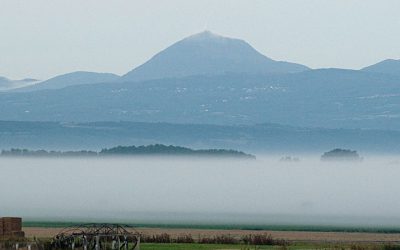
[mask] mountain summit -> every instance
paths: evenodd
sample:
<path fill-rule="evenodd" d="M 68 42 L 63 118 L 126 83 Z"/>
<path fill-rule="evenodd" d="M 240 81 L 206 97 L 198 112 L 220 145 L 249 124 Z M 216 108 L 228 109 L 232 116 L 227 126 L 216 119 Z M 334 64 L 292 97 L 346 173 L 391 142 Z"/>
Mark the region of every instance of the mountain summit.
<path fill-rule="evenodd" d="M 308 67 L 298 64 L 273 60 L 256 51 L 253 47 L 243 40 L 224 37 L 213 33 L 209 31 L 204 31 L 179 41 L 157 54 L 144 64 L 132 70 L 122 77 L 122 81 L 135 81 L 166 78 L 177 78 L 194 75 L 218 75 L 228 73 L 254 73 L 258 74 L 281 73 L 291 73 L 304 71 L 309 69 Z"/>

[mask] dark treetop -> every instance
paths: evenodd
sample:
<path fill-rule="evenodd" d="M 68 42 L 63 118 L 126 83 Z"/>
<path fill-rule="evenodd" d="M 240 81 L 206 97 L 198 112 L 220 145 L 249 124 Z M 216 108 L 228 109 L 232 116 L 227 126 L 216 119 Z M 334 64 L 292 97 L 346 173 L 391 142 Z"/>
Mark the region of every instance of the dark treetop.
<path fill-rule="evenodd" d="M 106 156 L 106 155 L 110 156 L 115 155 L 115 156 L 148 155 L 177 156 L 201 156 L 224 157 L 253 158 L 255 158 L 254 156 L 240 151 L 221 149 L 204 149 L 196 150 L 178 146 L 155 144 L 156 145 L 140 146 L 119 146 L 107 149 L 103 149 L 99 152 L 82 150 L 84 151 L 57 151 L 35 150 L 20 149 L 2 150 L 1 152 L 1 156 L 37 156 L 41 157 L 56 156 Z"/>

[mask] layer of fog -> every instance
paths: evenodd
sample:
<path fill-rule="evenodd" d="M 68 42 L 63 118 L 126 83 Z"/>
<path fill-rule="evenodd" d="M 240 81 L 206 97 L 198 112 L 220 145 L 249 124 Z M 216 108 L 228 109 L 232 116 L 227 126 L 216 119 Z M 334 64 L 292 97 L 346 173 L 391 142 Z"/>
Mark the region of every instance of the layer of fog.
<path fill-rule="evenodd" d="M 398 159 L 385 157 L 366 158 L 363 162 L 335 163 L 320 162 L 318 158 L 302 157 L 300 162 L 279 162 L 279 157 L 258 158 L 257 160 L 239 160 L 151 158 L 144 159 L 132 158 L 112 159 L 108 158 L 62 159 L 21 158 L 17 159 L 0 158 L 0 216 L 20 216 L 31 219 L 88 220 L 163 223 L 203 223 L 288 224 L 304 223 L 317 224 L 327 224 L 400 225 L 400 201 L 398 193 L 400 186 L 400 163 Z"/>

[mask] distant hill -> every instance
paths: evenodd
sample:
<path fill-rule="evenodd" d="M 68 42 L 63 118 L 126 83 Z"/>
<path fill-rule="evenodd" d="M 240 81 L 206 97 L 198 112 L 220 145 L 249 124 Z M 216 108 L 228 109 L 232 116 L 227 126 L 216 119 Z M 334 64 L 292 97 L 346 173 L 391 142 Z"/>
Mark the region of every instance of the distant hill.
<path fill-rule="evenodd" d="M 92 72 L 78 71 L 57 76 L 47 80 L 24 88 L 18 89 L 18 91 L 33 91 L 47 89 L 59 89 L 64 88 L 70 86 L 84 84 L 92 84 L 110 82 L 114 81 L 120 77 L 114 74 L 108 73 L 100 73 Z"/>
<path fill-rule="evenodd" d="M 144 64 L 132 70 L 121 78 L 122 81 L 139 81 L 152 79 L 171 78 L 178 78 L 196 75 L 216 75 L 228 73 L 254 73 L 258 74 L 269 73 L 290 73 L 308 70 L 309 68 L 303 65 L 287 62 L 275 61 L 261 54 L 243 40 L 228 38 L 206 31 L 201 33 L 190 36 L 174 44 L 157 54 Z"/>
<path fill-rule="evenodd" d="M 11 80 L 5 77 L 1 77 L 0 75 L 0 91 L 6 91 L 10 90 L 27 86 L 34 84 L 36 82 L 38 82 L 38 80 L 28 78 L 20 80 Z"/>
<path fill-rule="evenodd" d="M 0 84 L 5 84 L 9 82 L 10 80 L 5 77 L 1 77 L 0 75 Z"/>
<path fill-rule="evenodd" d="M 294 125 L 304 127 L 349 128 L 359 128 L 388 130 L 398 130 L 400 126 L 399 106 L 400 102 L 400 76 L 387 75 L 353 70 L 329 69 L 320 69 L 288 74 L 268 75 L 230 74 L 215 76 L 194 76 L 177 79 L 161 79 L 134 83 L 91 84 L 71 86 L 63 89 L 49 90 L 44 92 L 12 93 L 0 93 L 0 116 L 3 120 L 36 121 L 91 122 L 100 121 L 132 121 L 182 123 L 230 125 L 241 124 L 274 123 Z"/>
<path fill-rule="evenodd" d="M 4 77 L 1 77 L 0 75 L 0 90 L 11 88 L 9 87 L 12 86 L 11 81 L 8 79 Z"/>
<path fill-rule="evenodd" d="M 385 60 L 376 64 L 363 68 L 362 71 L 380 73 L 389 74 L 400 75 L 400 60 L 386 59 L 388 60 Z"/>

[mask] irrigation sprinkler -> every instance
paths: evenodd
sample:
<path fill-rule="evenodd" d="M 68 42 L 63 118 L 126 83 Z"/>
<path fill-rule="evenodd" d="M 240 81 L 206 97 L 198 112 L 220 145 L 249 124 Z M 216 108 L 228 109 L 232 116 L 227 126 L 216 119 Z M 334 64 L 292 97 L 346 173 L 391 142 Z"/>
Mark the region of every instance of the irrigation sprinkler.
<path fill-rule="evenodd" d="M 140 234 L 131 227 L 127 225 L 111 224 L 84 224 L 65 228 L 60 233 L 53 237 L 52 243 L 51 245 L 53 249 L 72 249 L 95 250 L 104 250 L 108 249 L 119 250 L 139 250 L 140 240 Z"/>

